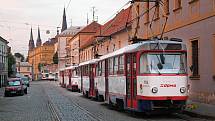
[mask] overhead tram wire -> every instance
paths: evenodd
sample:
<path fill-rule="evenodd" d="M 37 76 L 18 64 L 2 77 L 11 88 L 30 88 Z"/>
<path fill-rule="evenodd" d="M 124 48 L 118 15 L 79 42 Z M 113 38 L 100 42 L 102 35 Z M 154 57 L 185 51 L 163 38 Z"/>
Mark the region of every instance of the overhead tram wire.
<path fill-rule="evenodd" d="M 116 11 L 118 12 L 116 12 L 112 15 L 105 21 L 103 22 L 106 23 L 110 20 L 122 10 L 123 8 L 131 3 L 131 1 L 126 2 L 122 7 L 121 7 Z"/>

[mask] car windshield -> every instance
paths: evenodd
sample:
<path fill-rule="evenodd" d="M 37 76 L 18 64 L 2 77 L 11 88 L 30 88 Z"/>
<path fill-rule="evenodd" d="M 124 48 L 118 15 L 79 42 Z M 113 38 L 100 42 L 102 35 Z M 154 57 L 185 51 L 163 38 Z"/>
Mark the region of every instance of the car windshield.
<path fill-rule="evenodd" d="M 28 78 L 22 78 L 23 81 L 28 81 Z"/>
<path fill-rule="evenodd" d="M 18 80 L 14 81 L 9 81 L 8 84 L 10 86 L 17 86 L 21 85 L 20 81 Z"/>
<path fill-rule="evenodd" d="M 156 74 L 154 73 L 163 74 L 183 74 L 187 73 L 186 60 L 186 54 L 184 53 L 167 53 L 163 52 L 165 53 L 150 53 L 146 54 L 146 53 L 141 55 L 140 60 L 140 73 L 144 73 L 147 74 L 151 73 Z"/>

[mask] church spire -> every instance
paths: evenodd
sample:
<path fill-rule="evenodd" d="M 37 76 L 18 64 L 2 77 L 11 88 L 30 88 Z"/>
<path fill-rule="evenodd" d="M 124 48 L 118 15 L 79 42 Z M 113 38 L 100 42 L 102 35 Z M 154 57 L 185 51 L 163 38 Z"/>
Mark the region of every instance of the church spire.
<path fill-rule="evenodd" d="M 62 27 L 61 32 L 62 32 L 67 29 L 67 25 L 66 14 L 65 8 L 64 6 L 63 18 Z"/>
<path fill-rule="evenodd" d="M 40 30 L 38 26 L 38 35 L 36 45 L 37 47 L 41 46 L 42 43 L 40 35 Z"/>
<path fill-rule="evenodd" d="M 32 27 L 31 30 L 30 34 L 29 47 L 29 51 L 34 49 L 35 45 L 34 44 L 33 36 Z"/>

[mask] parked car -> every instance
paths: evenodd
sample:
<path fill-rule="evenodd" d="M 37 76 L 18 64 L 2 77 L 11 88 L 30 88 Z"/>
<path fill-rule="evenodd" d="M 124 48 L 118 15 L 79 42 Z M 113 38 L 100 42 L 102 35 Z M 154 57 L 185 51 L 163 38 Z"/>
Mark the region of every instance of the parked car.
<path fill-rule="evenodd" d="M 28 88 L 30 86 L 30 82 L 28 77 L 21 77 L 21 78 L 24 82 L 24 83 Z"/>
<path fill-rule="evenodd" d="M 5 94 L 4 92 L 5 97 L 9 96 L 10 95 L 15 95 L 13 94 L 18 95 L 16 94 L 20 95 L 24 95 L 26 93 L 27 95 L 27 89 L 26 85 L 25 85 L 23 80 L 20 78 L 10 78 L 12 79 L 8 79 L 7 84 L 7 86 L 5 88 Z"/>

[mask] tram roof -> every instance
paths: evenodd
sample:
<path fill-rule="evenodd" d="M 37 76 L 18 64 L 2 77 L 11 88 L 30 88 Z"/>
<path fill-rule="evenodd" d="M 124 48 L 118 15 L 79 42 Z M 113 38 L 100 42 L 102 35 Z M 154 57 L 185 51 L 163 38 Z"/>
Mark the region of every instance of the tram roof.
<path fill-rule="evenodd" d="M 64 69 L 66 70 L 70 69 L 74 69 L 79 66 L 72 66 L 74 65 L 70 66 Z"/>
<path fill-rule="evenodd" d="M 104 55 L 99 58 L 99 60 L 101 60 L 116 56 L 117 55 L 121 55 L 121 54 L 134 52 L 139 50 L 142 49 L 150 50 L 148 45 L 151 44 L 158 44 L 156 43 L 165 44 L 180 44 L 185 45 L 184 43 L 180 42 L 173 41 L 167 40 L 153 40 L 149 41 L 146 41 L 133 44 L 126 46 L 111 53 Z M 185 47 L 184 49 L 186 49 Z"/>
<path fill-rule="evenodd" d="M 91 59 L 93 60 L 89 60 L 81 63 L 78 65 L 81 66 L 89 64 L 93 64 L 97 62 L 98 61 L 100 60 L 98 59 Z"/>

